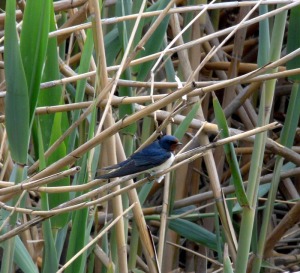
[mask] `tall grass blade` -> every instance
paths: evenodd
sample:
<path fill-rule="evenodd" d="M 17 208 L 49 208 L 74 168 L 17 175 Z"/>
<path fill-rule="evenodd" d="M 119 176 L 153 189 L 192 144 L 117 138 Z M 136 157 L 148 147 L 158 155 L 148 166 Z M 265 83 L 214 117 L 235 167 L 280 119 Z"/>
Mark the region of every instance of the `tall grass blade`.
<path fill-rule="evenodd" d="M 255 212 L 254 208 L 256 208 L 259 182 L 260 171 L 262 167 L 263 158 L 265 149 L 265 145 L 267 136 L 266 131 L 256 137 L 254 145 L 254 151 L 251 160 L 251 165 L 249 177 L 249 181 L 247 191 L 247 195 L 250 205 L 250 209 L 244 207 L 243 212 L 242 224 L 241 224 L 239 245 L 236 269 L 239 272 L 246 272 L 247 265 L 250 247 L 250 239 L 252 236 Z M 270 52 L 270 61 L 274 61 L 279 59 L 281 51 L 284 34 L 287 11 L 283 11 L 275 16 L 274 26 L 272 32 Z M 259 126 L 261 126 L 269 123 L 274 96 L 276 80 L 270 80 L 266 82 L 265 89 L 262 90 L 259 112 Z M 276 68 L 271 72 L 277 72 Z M 242 240 L 241 235 L 246 239 Z M 277 8 L 282 7 L 279 4 Z"/>
<path fill-rule="evenodd" d="M 258 248 L 256 257 L 254 259 L 252 272 L 257 272 L 261 268 L 267 234 L 269 223 L 273 209 L 280 178 L 280 173 L 282 169 L 284 158 L 277 156 L 274 169 L 274 173 L 268 198 L 264 212 L 263 222 L 260 235 L 258 242 Z M 299 105 L 300 101 L 300 83 L 299 85 L 300 75 L 290 76 L 289 79 L 294 81 L 287 111 L 287 113 L 280 138 L 280 144 L 290 148 L 293 144 L 297 126 L 298 126 L 300 111 Z M 290 21 L 288 35 L 287 47 L 288 53 L 292 52 L 300 47 L 300 40 L 298 35 L 294 35 L 300 26 L 299 20 L 300 10 L 300 5 L 291 10 Z M 287 63 L 287 69 L 294 69 L 299 67 L 299 56 L 298 56 Z"/>
<path fill-rule="evenodd" d="M 17 184 L 22 181 L 24 177 L 24 166 L 27 162 L 27 152 L 29 141 L 29 102 L 26 78 L 19 47 L 15 23 L 16 18 L 15 17 L 16 5 L 15 1 L 6 1 L 6 8 L 5 41 L 5 71 L 7 91 L 5 102 L 6 126 L 7 133 L 12 159 L 16 162 L 14 166 L 15 171 L 13 171 L 9 179 Z M 11 272 L 13 268 L 13 260 L 15 249 L 15 237 L 4 242 L 4 250 L 0 273 Z M 17 213 L 13 213 L 10 217 L 9 222 L 9 227 L 14 227 L 17 220 Z M 10 203 L 10 205 L 14 206 L 19 198 L 16 195 Z M 5 219 L 9 216 L 2 209 L 1 214 L 2 219 Z"/>
<path fill-rule="evenodd" d="M 200 226 L 192 222 L 182 219 L 173 219 L 169 221 L 169 228 L 176 232 L 183 237 L 193 242 L 195 242 L 203 245 L 207 247 L 212 250 L 217 251 L 217 246 L 216 235 L 212 233 Z"/>
<path fill-rule="evenodd" d="M 94 222 L 92 217 L 89 221 L 89 211 L 88 207 L 83 209 L 77 210 L 72 214 L 72 221 L 73 227 L 70 233 L 69 237 L 69 241 L 67 253 L 67 261 L 70 259 L 88 243 L 89 238 Z M 99 154 L 99 149 L 96 148 L 96 153 L 89 153 L 89 157 L 93 156 L 93 158 L 88 160 L 88 154 L 85 154 L 82 159 L 80 159 L 78 163 L 81 167 L 81 171 L 76 176 L 73 181 L 73 184 L 79 185 L 86 184 L 89 178 L 94 176 L 98 162 Z M 70 266 L 66 268 L 65 272 L 85 272 L 88 259 L 87 259 L 89 253 L 85 252 L 77 258 Z M 89 120 L 89 124 L 88 139 L 92 138 L 94 134 L 94 129 L 96 126 L 96 113 L 97 109 L 95 108 L 91 114 L 92 116 Z M 78 197 L 85 192 L 78 192 L 75 197 Z M 86 162 L 91 162 L 92 160 L 91 166 Z"/>
<path fill-rule="evenodd" d="M 132 28 L 130 22 L 125 21 L 118 24 L 119 39 L 122 46 L 122 52 L 124 52 L 128 46 L 128 42 L 131 32 Z M 133 5 L 129 2 L 123 1 L 118 1 L 116 7 L 116 12 L 117 16 L 124 16 L 132 14 L 132 8 L 139 5 Z M 128 116 L 134 113 L 134 104 L 129 104 L 125 105 L 119 105 L 119 118 L 121 119 L 126 116 Z M 122 129 L 122 133 L 132 136 L 136 133 L 137 125 L 138 124 L 134 123 Z M 127 96 L 131 97 L 134 95 L 131 87 L 119 87 L 119 96 Z M 131 69 L 127 68 L 121 76 L 122 79 L 127 80 L 131 80 Z M 128 139 L 129 143 L 133 143 L 133 139 Z M 134 151 L 131 149 L 127 149 L 132 153 Z M 140 0 L 140 4 L 143 2 Z M 126 144 L 124 147 L 128 147 Z M 123 58 L 123 54 L 121 53 L 121 54 Z M 126 153 L 128 157 L 128 155 L 130 154 Z"/>
<path fill-rule="evenodd" d="M 1 273 L 8 273 L 12 272 L 14 264 L 15 251 L 16 247 L 16 236 L 7 240 L 3 244 L 3 254 L 1 266 Z M 16 225 L 18 218 L 18 213 L 14 212 L 11 214 L 6 211 L 2 209 L 0 213 L 1 220 L 8 220 L 2 230 L 1 233 L 8 231 Z M 16 185 L 17 184 L 24 180 L 27 175 L 27 168 L 21 165 L 15 163 L 14 168 L 12 172 L 10 177 L 10 181 L 14 181 Z M 7 203 L 11 206 L 16 206 L 18 207 L 23 205 L 22 199 L 20 204 L 16 204 L 19 200 L 19 195 L 16 195 Z"/>
<path fill-rule="evenodd" d="M 44 241 L 43 254 L 42 273 L 51 272 L 55 272 L 58 268 L 58 261 L 57 252 L 55 246 L 55 242 L 51 226 L 51 222 L 49 218 L 42 222 L 42 228 Z M 40 169 L 45 169 L 46 165 L 44 154 L 43 135 L 39 121 L 38 119 L 36 123 L 37 127 L 36 130 L 38 135 L 37 138 L 38 142 L 37 147 L 38 145 L 38 154 L 40 162 Z M 41 209 L 47 211 L 45 210 L 49 210 L 48 194 L 43 192 L 41 195 Z"/>
<path fill-rule="evenodd" d="M 7 1 L 6 5 L 5 41 L 4 46 L 5 73 L 7 90 L 5 101 L 6 128 L 9 142 L 12 159 L 20 164 L 27 164 L 27 152 L 29 141 L 29 101 L 26 77 L 18 43 L 15 21 L 16 20 L 15 15 L 16 5 L 15 1 Z"/>
<path fill-rule="evenodd" d="M 55 80 L 60 79 L 59 63 L 58 62 L 59 59 L 57 47 L 57 38 L 50 38 L 48 42 L 47 50 L 46 55 L 46 59 L 42 78 L 43 82 L 47 82 Z M 48 89 L 40 91 L 38 99 L 38 106 L 48 106 L 59 105 L 61 101 L 62 91 L 62 86 L 54 86 Z M 46 151 L 49 147 L 52 131 L 48 128 L 52 128 L 55 114 L 50 114 L 45 115 L 41 115 L 39 118 L 41 129 L 43 133 L 44 148 Z M 53 3 L 50 6 L 50 31 L 55 31 L 56 27 L 55 16 L 53 8 Z"/>
<path fill-rule="evenodd" d="M 31 0 L 26 1 L 26 6 L 23 19 L 23 25 L 21 34 L 20 45 L 21 54 L 28 86 L 30 113 L 30 124 L 32 124 L 35 110 L 37 103 L 41 80 L 48 42 L 48 37 L 50 21 L 50 4 L 53 3 L 49 0 L 39 1 Z"/>
<path fill-rule="evenodd" d="M 143 50 L 140 57 L 142 57 L 158 52 L 161 48 L 169 21 L 169 15 L 165 17 L 161 23 L 157 28 L 150 39 L 149 39 L 145 45 L 145 50 Z M 141 80 L 141 81 L 145 80 L 145 79 L 149 73 L 155 61 L 151 61 L 144 63 L 136 67 L 136 69 L 138 72 L 137 80 Z M 161 10 L 163 9 L 168 5 L 169 1 L 163 0 L 158 1 L 159 5 L 156 9 Z M 156 19 L 153 19 L 153 23 L 154 21 Z"/>
<path fill-rule="evenodd" d="M 265 19 L 259 22 L 259 41 L 258 45 L 259 47 L 257 61 L 259 67 L 266 65 L 269 60 L 270 44 L 269 19 Z M 266 5 L 261 5 L 259 8 L 260 14 L 264 14 L 268 12 L 268 6 Z"/>
<path fill-rule="evenodd" d="M 90 62 L 94 46 L 92 30 L 88 30 L 87 35 L 82 54 L 82 56 L 78 70 L 78 73 L 83 73 L 88 72 L 90 66 Z M 78 81 L 76 88 L 75 102 L 81 102 L 84 100 L 85 88 L 87 81 L 87 79 L 83 79 Z M 73 131 L 70 137 L 68 148 L 69 152 L 73 150 L 74 148 L 76 138 L 77 130 Z M 80 110 L 75 110 L 73 113 L 73 122 L 74 122 L 79 118 L 80 114 Z"/>
<path fill-rule="evenodd" d="M 236 268 L 236 272 L 246 272 L 247 265 L 249 256 L 249 252 L 252 234 L 253 226 L 255 215 L 255 209 L 257 200 L 258 184 L 260 174 L 259 170 L 261 169 L 263 158 L 262 148 L 266 140 L 266 135 L 262 133 L 255 136 L 254 148 L 253 153 L 251 157 L 251 166 L 249 176 L 247 192 L 247 197 L 250 203 L 250 207 L 243 207 L 242 219 L 239 233 L 240 235 L 238 245 Z M 266 93 L 262 92 L 259 111 L 258 122 L 259 120 L 258 126 L 263 125 L 264 118 L 265 94 Z"/>
<path fill-rule="evenodd" d="M 74 212 L 72 218 L 73 227 L 70 233 L 69 243 L 68 247 L 67 256 L 67 262 L 71 258 L 81 249 L 82 249 L 87 242 L 87 238 L 91 231 L 87 228 L 88 214 L 88 208 L 84 208 Z M 84 272 L 87 255 L 85 253 L 77 258 L 70 266 L 66 268 L 65 273 L 79 272 Z M 81 161 L 81 170 L 79 174 L 76 178 L 78 184 L 86 183 L 87 177 L 86 173 L 87 169 L 86 167 L 87 155 L 85 155 Z M 81 194 L 79 193 L 76 195 L 78 196 Z"/>
<path fill-rule="evenodd" d="M 175 133 L 174 131 L 174 137 L 175 135 L 178 139 L 182 139 L 184 135 L 188 129 L 192 121 L 195 117 L 200 106 L 200 103 L 195 103 L 192 108 L 181 123 L 176 129 Z"/>
<path fill-rule="evenodd" d="M 116 27 L 113 29 L 105 35 L 104 39 L 105 45 L 106 58 L 107 64 L 108 65 L 110 66 L 115 64 L 115 61 L 118 55 L 121 50 L 122 46 L 119 37 L 119 33 L 117 27 Z"/>
<path fill-rule="evenodd" d="M 17 266 L 25 273 L 37 273 L 39 272 L 36 264 L 34 263 L 30 254 L 24 245 L 19 236 L 16 237 L 15 246 L 14 261 Z"/>
<path fill-rule="evenodd" d="M 61 111 L 60 113 L 56 113 L 55 117 L 53 122 L 52 133 L 50 140 L 50 145 L 55 142 L 60 135 L 62 135 L 62 127 L 63 119 Z M 49 207 L 52 208 L 57 206 L 69 200 L 70 198 L 70 192 L 63 192 L 61 193 L 57 193 L 49 194 Z M 63 141 L 55 151 L 51 154 L 47 160 L 46 164 L 48 166 L 57 161 L 66 155 L 66 145 Z M 51 220 L 52 229 L 56 231 L 59 229 L 64 227 L 67 223 L 69 219 L 69 213 L 65 213 L 60 215 L 52 217 Z M 54 182 L 50 185 L 51 187 L 66 186 L 70 185 L 70 177 L 66 177 Z M 66 170 L 67 168 L 65 167 L 61 170 Z"/>
<path fill-rule="evenodd" d="M 300 28 L 300 23 L 299 19 L 300 15 L 300 6 L 298 6 L 291 9 L 289 23 L 288 35 L 287 44 L 287 53 L 290 53 L 300 47 L 300 36 L 296 34 L 298 33 L 298 31 Z M 298 55 L 287 63 L 287 69 L 292 69 L 299 68 L 300 60 L 300 56 Z M 289 79 L 295 81 L 300 81 L 300 74 L 295 74 L 297 75 L 290 76 Z"/>
<path fill-rule="evenodd" d="M 238 161 L 235 153 L 233 143 L 229 143 L 224 145 L 224 149 L 226 157 L 227 160 L 230 167 L 232 177 L 235 188 L 235 193 L 237 197 L 238 201 L 241 206 L 249 206 L 249 204 L 244 187 L 242 178 L 239 167 Z M 220 134 L 222 138 L 225 138 L 230 136 L 228 127 L 224 113 L 222 108 L 216 96 L 214 94 L 213 96 L 213 104 L 215 115 L 219 130 L 220 130 Z"/>
<path fill-rule="evenodd" d="M 222 272 L 227 273 L 232 273 L 234 272 L 232 266 L 229 255 L 228 254 L 228 249 L 227 245 L 225 245 L 224 256 L 223 261 L 224 267 L 224 271 Z"/>

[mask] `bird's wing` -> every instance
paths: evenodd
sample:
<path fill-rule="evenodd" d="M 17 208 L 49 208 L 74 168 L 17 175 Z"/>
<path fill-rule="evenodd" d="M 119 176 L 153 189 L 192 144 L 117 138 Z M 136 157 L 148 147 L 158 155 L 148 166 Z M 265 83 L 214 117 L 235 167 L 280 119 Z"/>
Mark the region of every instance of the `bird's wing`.
<path fill-rule="evenodd" d="M 108 170 L 119 168 L 118 169 L 109 173 L 101 175 L 96 178 L 110 179 L 109 178 L 119 177 L 127 175 L 145 171 L 152 168 L 160 165 L 170 158 L 171 153 L 162 148 L 158 143 L 159 142 L 154 142 L 142 150 L 133 154 L 126 160 L 118 164 L 104 168 Z"/>
<path fill-rule="evenodd" d="M 117 164 L 103 168 L 101 169 L 106 170 L 110 170 L 120 168 L 129 164 L 133 162 L 130 161 L 134 161 L 134 166 L 138 167 L 141 166 L 145 165 L 149 168 L 151 168 L 159 165 L 166 161 L 171 155 L 171 153 L 166 151 L 165 149 L 161 148 L 157 141 L 155 142 L 150 145 L 139 151 L 133 154 L 126 160 Z"/>
<path fill-rule="evenodd" d="M 131 159 L 135 162 L 135 166 L 139 167 L 140 166 L 146 166 L 148 170 L 149 169 L 157 166 L 160 165 L 170 158 L 172 152 L 168 152 L 163 149 L 145 149 L 133 155 L 132 154 Z"/>
<path fill-rule="evenodd" d="M 98 176 L 96 177 L 99 179 L 107 179 L 111 178 L 120 177 L 128 175 L 137 173 L 142 172 L 150 168 L 145 165 L 140 166 L 136 166 L 135 164 L 135 161 L 133 160 L 129 160 L 126 165 L 121 167 L 118 169 L 109 173 Z"/>
<path fill-rule="evenodd" d="M 114 165 L 108 166 L 101 169 L 103 170 L 109 170 L 116 169 L 125 165 L 130 161 L 130 158 L 128 158 L 128 159 L 124 161 Z"/>
<path fill-rule="evenodd" d="M 126 161 L 122 162 L 122 166 L 118 169 L 109 173 L 101 175 L 96 178 L 101 179 L 106 179 L 125 176 L 128 175 L 137 173 L 145 171 L 158 166 L 165 162 L 166 160 L 170 158 L 171 154 L 166 152 L 162 154 L 152 153 L 148 153 L 146 154 L 139 152 L 135 154 L 134 154 L 129 158 Z"/>

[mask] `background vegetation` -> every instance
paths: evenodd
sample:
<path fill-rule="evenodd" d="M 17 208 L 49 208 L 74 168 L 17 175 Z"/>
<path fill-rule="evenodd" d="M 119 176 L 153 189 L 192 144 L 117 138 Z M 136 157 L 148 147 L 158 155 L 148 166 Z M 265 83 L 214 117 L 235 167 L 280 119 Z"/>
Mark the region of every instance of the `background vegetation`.
<path fill-rule="evenodd" d="M 299 130 L 300 94 L 299 89 L 300 1 L 284 0 L 246 1 L 164 0 L 152 1 L 108 0 L 14 1 L 1 1 L 0 26 L 0 95 L 1 99 L 0 154 L 0 220 L 1 272 L 189 272 L 266 272 L 299 271 L 299 209 Z M 155 183 L 155 176 L 149 180 L 142 175 L 113 179 L 110 183 L 96 178 L 102 167 L 122 161 L 136 150 L 152 142 L 163 133 L 172 134 L 185 144 L 176 155 L 175 165 L 168 169 L 163 183 Z"/>

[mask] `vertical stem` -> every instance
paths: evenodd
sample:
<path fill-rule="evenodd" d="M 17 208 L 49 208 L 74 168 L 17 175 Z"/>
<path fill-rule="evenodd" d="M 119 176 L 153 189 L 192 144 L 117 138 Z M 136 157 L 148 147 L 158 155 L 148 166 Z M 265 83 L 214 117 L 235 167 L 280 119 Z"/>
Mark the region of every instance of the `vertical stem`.
<path fill-rule="evenodd" d="M 247 196 L 249 203 L 249 207 L 244 207 L 243 209 L 241 226 L 240 230 L 237 256 L 236 269 L 235 271 L 241 273 L 246 272 L 249 254 L 250 245 L 252 236 L 253 226 L 256 208 L 257 200 L 257 195 L 260 175 L 261 171 L 264 152 L 266 137 L 266 133 L 262 133 L 257 135 L 256 136 L 254 146 L 254 152 L 252 157 L 249 177 L 247 191 Z M 265 93 L 263 89 L 262 91 L 261 102 L 259 112 L 259 122 L 258 126 L 261 126 L 263 123 L 263 117 L 265 102 Z"/>
<path fill-rule="evenodd" d="M 252 158 L 247 191 L 247 196 L 250 204 L 250 208 L 244 207 L 243 210 L 239 244 L 237 259 L 236 272 L 242 273 L 246 272 L 249 255 L 250 246 L 252 235 L 255 212 L 257 203 L 257 199 L 259 183 L 259 178 L 261 171 L 267 133 L 266 132 L 258 135 L 255 140 L 254 147 L 254 152 Z M 287 11 L 285 11 L 276 15 L 271 40 L 270 57 L 270 61 L 276 61 L 280 56 L 284 33 Z M 265 125 L 269 123 L 270 115 L 272 107 L 276 80 L 271 80 L 266 82 L 265 90 L 262 90 L 259 112 L 259 126 Z M 276 70 L 271 71 L 276 73 Z M 278 8 L 282 6 L 279 4 Z"/>
<path fill-rule="evenodd" d="M 168 218 L 170 204 L 169 206 L 170 194 L 171 187 L 170 189 L 171 182 L 170 184 L 171 177 L 170 173 L 165 174 L 164 183 L 164 188 L 163 199 L 162 210 L 160 220 L 159 240 L 158 247 L 158 263 L 160 267 L 161 271 L 162 269 L 162 264 L 164 253 L 166 237 L 168 224 Z M 171 134 L 171 128 L 170 123 L 167 127 L 167 134 Z M 171 105 L 168 105 L 167 110 L 171 112 Z"/>
<path fill-rule="evenodd" d="M 164 188 L 163 199 L 162 210 L 160 218 L 160 227 L 159 234 L 158 253 L 158 262 L 162 270 L 162 264 L 164 251 L 164 247 L 166 238 L 166 231 L 167 225 L 168 219 L 167 221 L 168 216 L 169 206 L 169 202 L 170 182 L 170 175 L 168 172 L 165 177 Z"/>
<path fill-rule="evenodd" d="M 277 192 L 280 179 L 280 174 L 283 164 L 284 160 L 281 156 L 277 156 L 274 169 L 274 173 L 272 178 L 271 187 L 269 192 L 267 201 L 263 216 L 263 220 L 259 238 L 258 243 L 257 255 L 255 255 L 253 265 L 252 272 L 257 272 L 260 270 L 263 256 L 264 256 L 265 245 L 266 241 L 268 228 L 272 213 Z M 294 136 L 298 122 L 299 116 L 299 112 L 298 108 L 299 106 L 300 96 L 299 83 L 294 83 L 293 85 L 291 97 L 290 102 L 288 108 L 287 117 L 281 134 L 280 141 L 281 144 L 290 148 L 293 142 L 289 139 L 294 139 Z"/>
<path fill-rule="evenodd" d="M 3 256 L 1 266 L 1 273 L 9 273 L 13 272 L 13 268 L 14 262 L 13 264 L 15 245 L 15 236 L 10 239 L 5 241 L 3 247 Z M 5 220 L 3 224 L 4 224 L 4 226 L 2 233 L 10 230 L 13 229 L 17 221 L 18 215 L 18 213 L 14 212 L 10 213 L 10 214 L 3 210 L 1 211 L 2 216 Z M 15 163 L 13 171 L 11 175 L 10 180 L 15 182 L 15 184 L 17 184 L 23 180 L 24 176 L 24 166 L 19 164 Z M 10 206 L 19 206 L 20 201 L 19 198 L 19 194 L 12 199 L 9 203 Z"/>
<path fill-rule="evenodd" d="M 97 0 L 90 0 L 90 6 L 92 18 L 95 47 L 96 51 L 97 59 L 97 76 L 98 80 L 96 83 L 96 90 L 100 91 L 108 85 L 108 79 L 106 61 L 106 57 L 104 43 L 104 39 L 102 30 L 101 17 L 100 11 L 99 4 Z M 119 269 L 124 273 L 128 272 L 127 257 L 127 246 L 125 238 L 124 219 L 123 217 L 116 223 L 115 230 L 116 228 L 117 245 L 118 259 Z M 110 165 L 116 164 L 117 162 L 115 143 L 115 137 L 111 136 L 105 144 L 109 147 L 109 154 L 107 157 Z M 118 196 L 112 199 L 114 217 L 121 215 L 123 211 L 122 200 L 122 196 Z M 111 107 L 108 112 L 107 118 L 105 119 L 104 124 L 107 128 L 113 125 L 114 121 L 112 116 L 112 112 Z M 114 192 L 120 190 L 120 186 L 118 186 L 113 189 Z"/>

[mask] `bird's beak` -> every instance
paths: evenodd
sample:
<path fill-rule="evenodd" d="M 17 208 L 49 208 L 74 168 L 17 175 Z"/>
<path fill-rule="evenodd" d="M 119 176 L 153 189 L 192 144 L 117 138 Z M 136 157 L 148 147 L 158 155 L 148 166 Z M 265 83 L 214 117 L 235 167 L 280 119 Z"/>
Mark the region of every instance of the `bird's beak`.
<path fill-rule="evenodd" d="M 177 148 L 178 146 L 182 145 L 182 143 L 178 141 L 177 143 L 173 143 L 170 148 L 171 149 L 169 150 L 174 152 Z"/>
<path fill-rule="evenodd" d="M 178 147 L 182 145 L 182 143 L 180 142 L 176 142 L 178 143 L 174 144 L 174 150 L 178 148 Z"/>

